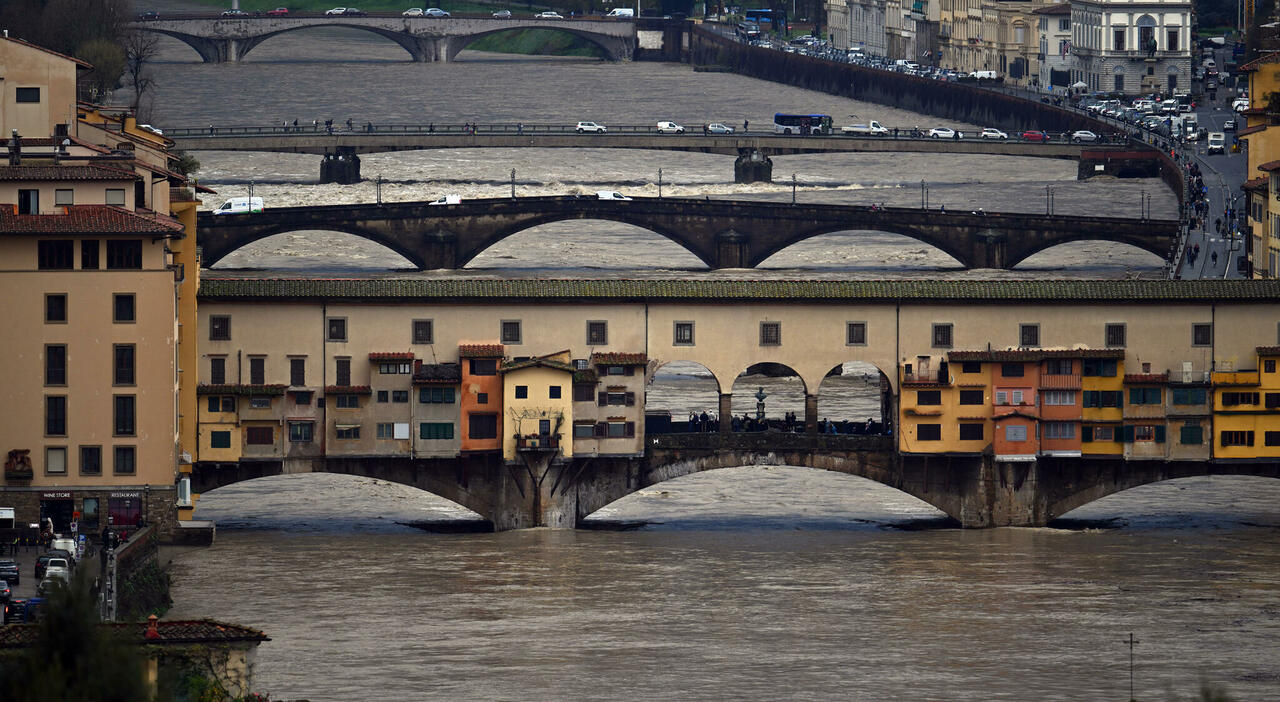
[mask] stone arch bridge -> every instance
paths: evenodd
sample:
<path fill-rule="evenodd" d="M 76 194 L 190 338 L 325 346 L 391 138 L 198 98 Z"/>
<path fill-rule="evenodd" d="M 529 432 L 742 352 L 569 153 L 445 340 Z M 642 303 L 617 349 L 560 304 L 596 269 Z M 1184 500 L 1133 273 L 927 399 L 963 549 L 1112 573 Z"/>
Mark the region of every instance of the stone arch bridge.
<path fill-rule="evenodd" d="M 340 27 L 362 30 L 384 37 L 404 48 L 416 62 L 450 62 L 465 47 L 483 36 L 518 29 L 549 29 L 574 35 L 596 45 L 612 60 L 631 60 L 636 48 L 637 32 L 635 22 L 612 19 L 579 19 L 493 18 L 489 17 L 449 18 L 405 17 L 398 14 L 379 16 L 327 16 L 315 13 L 292 13 L 284 16 L 249 16 L 243 17 L 193 16 L 139 21 L 131 24 L 132 29 L 169 36 L 192 47 L 205 62 L 238 62 L 262 42 L 283 33 L 321 27 L 327 28 Z"/>
<path fill-rule="evenodd" d="M 644 457 L 575 457 L 569 460 L 504 463 L 499 456 L 465 456 L 454 459 L 417 459 L 386 456 L 245 461 L 229 464 L 199 463 L 192 467 L 192 489 L 200 494 L 241 481 L 282 474 L 322 472 L 370 477 L 415 487 L 458 503 L 489 520 L 497 531 L 538 526 L 575 529 L 584 518 L 609 504 L 645 488 L 686 475 L 722 468 L 753 465 L 784 465 L 817 468 L 861 477 L 898 489 L 935 507 L 963 527 L 1043 526 L 1079 506 L 1134 487 L 1173 479 L 1210 475 L 1240 475 L 1280 478 L 1280 463 L 1228 463 L 1138 460 L 1098 462 L 1045 458 L 1033 463 L 1002 463 L 983 456 L 927 457 L 896 454 L 891 437 L 768 433 L 747 434 L 677 434 L 650 436 Z"/>
<path fill-rule="evenodd" d="M 463 201 L 457 205 L 433 206 L 425 202 L 272 208 L 256 214 L 216 215 L 203 211 L 199 217 L 204 265 L 210 266 L 244 245 L 277 234 L 301 230 L 335 230 L 368 239 L 394 250 L 421 269 L 461 268 L 489 246 L 524 230 L 555 221 L 590 219 L 615 221 L 645 228 L 677 243 L 713 269 L 755 267 L 780 250 L 813 236 L 845 230 L 875 230 L 905 235 L 943 250 L 967 268 L 1010 268 L 1036 252 L 1075 240 L 1105 240 L 1131 245 L 1168 259 L 1178 230 L 1178 221 L 1008 213 L 942 212 L 930 209 L 801 204 L 750 201 L 644 198 L 622 201 L 574 197 L 529 197 Z"/>

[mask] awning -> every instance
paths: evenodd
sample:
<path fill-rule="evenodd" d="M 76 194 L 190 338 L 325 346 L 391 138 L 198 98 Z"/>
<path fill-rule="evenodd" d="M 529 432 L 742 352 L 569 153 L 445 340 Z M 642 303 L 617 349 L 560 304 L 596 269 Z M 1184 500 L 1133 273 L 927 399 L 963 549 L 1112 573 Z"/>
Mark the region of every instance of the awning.
<path fill-rule="evenodd" d="M 335 424 L 335 428 L 340 430 L 357 429 L 362 426 L 359 424 Z"/>

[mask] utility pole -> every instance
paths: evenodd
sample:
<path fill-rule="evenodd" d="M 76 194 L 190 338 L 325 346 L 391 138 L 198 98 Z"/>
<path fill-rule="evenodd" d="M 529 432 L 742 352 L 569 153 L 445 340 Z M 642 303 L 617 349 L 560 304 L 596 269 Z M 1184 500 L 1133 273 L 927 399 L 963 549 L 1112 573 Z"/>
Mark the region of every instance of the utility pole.
<path fill-rule="evenodd" d="M 1134 638 L 1134 634 L 1130 632 L 1127 641 L 1123 642 L 1128 644 L 1129 652 L 1130 702 L 1137 702 L 1134 693 L 1134 647 L 1141 642 Z"/>
<path fill-rule="evenodd" d="M 794 172 L 792 175 L 792 183 L 793 187 L 792 192 L 792 205 L 796 204 L 797 175 Z"/>
<path fill-rule="evenodd" d="M 513 168 L 510 175 L 511 194 L 511 198 L 514 199 L 516 198 L 515 188 L 516 170 L 517 169 Z"/>
<path fill-rule="evenodd" d="M 657 183 L 658 193 L 658 198 L 662 198 L 663 173 L 662 168 L 658 168 L 658 179 Z"/>

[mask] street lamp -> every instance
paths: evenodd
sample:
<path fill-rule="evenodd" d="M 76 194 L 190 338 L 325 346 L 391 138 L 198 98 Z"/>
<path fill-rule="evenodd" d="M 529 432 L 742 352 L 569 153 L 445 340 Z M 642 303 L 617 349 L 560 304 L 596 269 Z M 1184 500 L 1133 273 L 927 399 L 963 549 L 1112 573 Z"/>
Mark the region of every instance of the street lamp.
<path fill-rule="evenodd" d="M 921 182 L 921 206 L 922 210 L 928 210 L 928 189 L 926 183 L 926 181 L 922 179 Z"/>
<path fill-rule="evenodd" d="M 658 198 L 662 198 L 662 194 L 663 174 L 662 168 L 658 168 L 658 178 L 657 182 L 658 194 Z"/>
<path fill-rule="evenodd" d="M 796 204 L 797 175 L 794 172 L 792 175 L 792 204 Z"/>
<path fill-rule="evenodd" d="M 250 209 L 252 209 L 252 202 L 254 182 L 252 179 L 249 183 L 248 193 L 250 200 Z"/>
<path fill-rule="evenodd" d="M 756 419 L 759 421 L 763 421 L 765 416 L 765 400 L 768 396 L 764 391 L 762 386 L 759 386 L 757 392 L 754 396 L 757 400 L 756 411 Z"/>
<path fill-rule="evenodd" d="M 382 182 L 382 177 L 379 173 L 375 178 L 376 190 L 376 201 L 379 206 L 383 205 L 382 204 L 382 196 L 381 192 Z"/>
<path fill-rule="evenodd" d="M 515 188 L 516 170 L 517 169 L 513 168 L 510 175 L 511 194 L 511 198 L 514 199 L 516 198 Z"/>
<path fill-rule="evenodd" d="M 1054 205 L 1054 192 L 1051 186 L 1045 185 L 1046 193 L 1046 215 L 1053 215 Z"/>

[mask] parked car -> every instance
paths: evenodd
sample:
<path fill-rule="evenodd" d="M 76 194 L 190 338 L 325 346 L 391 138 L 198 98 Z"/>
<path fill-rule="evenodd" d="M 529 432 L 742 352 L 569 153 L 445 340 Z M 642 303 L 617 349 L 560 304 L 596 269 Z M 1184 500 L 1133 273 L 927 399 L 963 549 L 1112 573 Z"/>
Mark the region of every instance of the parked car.
<path fill-rule="evenodd" d="M 602 200 L 630 201 L 633 199 L 616 191 L 596 191 L 597 199 Z"/>
<path fill-rule="evenodd" d="M 442 18 L 448 18 L 452 15 L 445 10 L 438 8 L 428 8 L 423 13 L 425 17 Z"/>
<path fill-rule="evenodd" d="M 238 9 L 229 9 L 221 12 L 221 17 L 248 17 L 250 16 L 248 12 Z"/>
<path fill-rule="evenodd" d="M 1046 132 L 1037 130 L 1029 130 L 1023 132 L 1020 136 L 1021 141 L 1038 142 L 1045 142 L 1049 141 L 1049 137 Z"/>
<path fill-rule="evenodd" d="M 159 16 L 158 12 L 153 10 L 149 10 L 141 13 L 137 16 L 138 20 L 146 21 L 151 20 L 158 20 Z"/>
<path fill-rule="evenodd" d="M 544 19 L 564 19 L 564 17 L 558 13 L 553 11 L 545 11 L 534 15 L 535 18 Z"/>
<path fill-rule="evenodd" d="M 336 7 L 328 10 L 324 13 L 327 16 L 338 16 L 345 15 L 348 8 L 342 7 Z"/>
<path fill-rule="evenodd" d="M 507 10 L 502 10 L 492 13 L 492 18 L 503 19 L 511 19 L 512 15 L 511 11 Z"/>
<path fill-rule="evenodd" d="M 1235 131 L 1237 127 L 1236 120 L 1232 119 L 1227 119 L 1223 124 L 1223 132 L 1231 131 Z"/>
<path fill-rule="evenodd" d="M 658 121 L 656 128 L 659 133 L 665 133 L 682 134 L 686 130 L 682 126 L 672 121 Z"/>
<path fill-rule="evenodd" d="M 1093 142 L 1098 141 L 1099 138 L 1097 134 L 1087 130 L 1077 130 L 1071 134 L 1071 140 L 1078 143 L 1087 142 Z"/>
<path fill-rule="evenodd" d="M 7 603 L 10 599 L 12 594 L 9 583 L 4 580 L 0 580 L 0 604 Z"/>
<path fill-rule="evenodd" d="M 407 17 L 420 17 L 424 16 L 424 10 L 421 8 L 410 8 L 402 12 L 402 16 Z"/>
<path fill-rule="evenodd" d="M 984 128 L 979 137 L 983 139 L 1002 140 L 1008 140 L 1008 134 L 998 129 L 992 128 Z"/>
<path fill-rule="evenodd" d="M 579 133 L 591 132 L 594 133 L 607 133 L 607 127 L 604 125 L 589 121 L 581 121 L 576 124 L 575 130 Z"/>
<path fill-rule="evenodd" d="M 461 203 L 462 199 L 458 194 L 447 194 L 427 204 L 432 205 L 452 205 Z"/>
<path fill-rule="evenodd" d="M 928 133 L 929 138 L 942 139 L 948 139 L 963 138 L 963 133 L 960 133 L 953 129 L 948 127 L 938 127 L 930 129 Z"/>
<path fill-rule="evenodd" d="M 367 13 L 357 8 L 346 8 L 342 15 L 347 16 L 366 16 Z"/>
<path fill-rule="evenodd" d="M 289 9 L 286 7 L 278 7 L 273 9 L 266 12 L 267 16 L 285 16 L 289 15 Z"/>
<path fill-rule="evenodd" d="M 18 562 L 11 560 L 0 560 L 0 579 L 5 581 L 12 585 L 16 585 L 20 584 L 20 572 Z"/>
<path fill-rule="evenodd" d="M 64 550 L 50 550 L 39 556 L 35 564 L 34 572 L 36 579 L 42 579 L 45 575 L 48 561 L 53 558 L 61 558 L 65 560 L 69 563 L 73 562 L 73 558 L 71 554 Z"/>
<path fill-rule="evenodd" d="M 37 585 L 37 596 L 43 598 L 48 597 L 57 588 L 67 587 L 68 581 L 56 576 L 47 576 Z"/>

